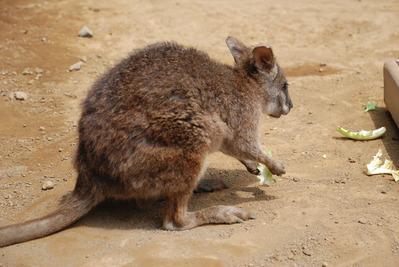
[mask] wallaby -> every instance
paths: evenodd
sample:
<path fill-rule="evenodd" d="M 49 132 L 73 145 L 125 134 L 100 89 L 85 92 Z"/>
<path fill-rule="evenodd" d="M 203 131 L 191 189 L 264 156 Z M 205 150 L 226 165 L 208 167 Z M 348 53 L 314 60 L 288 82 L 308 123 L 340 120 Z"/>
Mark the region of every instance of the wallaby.
<path fill-rule="evenodd" d="M 187 211 L 188 201 L 206 169 L 206 159 L 211 152 L 220 151 L 241 161 L 250 173 L 258 174 L 257 162 L 265 164 L 273 174 L 280 175 L 285 173 L 283 164 L 266 155 L 260 147 L 257 130 L 262 111 L 275 118 L 287 114 L 293 106 L 288 93 L 288 85 L 282 69 L 277 64 L 271 48 L 262 44 L 251 50 L 234 37 L 228 37 L 226 41 L 235 62 L 234 67 L 222 64 L 210 59 L 208 55 L 193 48 L 187 48 L 174 43 L 158 43 L 136 51 L 109 71 L 95 83 L 82 105 L 82 112 L 78 127 L 79 131 L 79 143 L 74 164 L 78 174 L 74 190 L 66 197 L 57 210 L 39 219 L 0 228 L 0 247 L 46 236 L 70 225 L 87 213 L 97 204 L 107 199 L 135 199 L 139 207 L 145 207 L 161 197 L 166 200 L 162 227 L 167 230 L 184 230 L 207 224 L 222 223 L 233 224 L 255 217 L 244 209 L 230 206 L 215 206 L 192 212 Z"/>

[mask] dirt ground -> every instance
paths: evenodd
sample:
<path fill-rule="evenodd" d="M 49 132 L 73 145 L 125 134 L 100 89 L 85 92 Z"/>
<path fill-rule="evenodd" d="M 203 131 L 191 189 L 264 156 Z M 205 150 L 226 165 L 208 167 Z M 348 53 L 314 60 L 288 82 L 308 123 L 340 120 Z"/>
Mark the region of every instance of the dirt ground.
<path fill-rule="evenodd" d="M 399 6 L 397 0 L 280 1 L 264 0 L 241 1 L 137 0 L 47 0 L 1 0 L 0 8 L 0 226 L 15 223 L 42 215 L 56 208 L 59 199 L 73 188 L 76 177 L 72 164 L 77 142 L 77 122 L 80 112 L 80 104 L 94 80 L 134 49 L 159 41 L 174 41 L 206 51 L 220 62 L 232 64 L 233 60 L 224 42 L 227 35 L 235 36 L 248 45 L 271 44 L 280 64 L 286 70 L 294 107 L 290 114 L 279 119 L 262 118 L 260 135 L 265 149 L 272 149 L 274 157 L 284 162 L 287 173 L 270 187 L 259 187 L 257 178 L 246 172 L 239 162 L 220 153 L 213 154 L 204 178 L 220 178 L 231 187 L 221 192 L 194 194 L 189 205 L 192 211 L 218 204 L 233 205 L 251 210 L 257 215 L 257 219 L 234 225 L 210 225 L 183 232 L 161 231 L 163 201 L 156 203 L 150 210 L 139 211 L 129 202 L 110 202 L 99 206 L 70 228 L 48 237 L 0 249 L 0 266 L 304 266 L 399 266 L 399 186 L 390 175 L 366 176 L 365 166 L 380 147 L 385 157 L 399 167 L 399 131 L 383 104 L 383 61 L 399 57 Z M 364 142 L 344 139 L 335 129 L 338 124 L 351 130 L 370 129 L 385 126 L 388 130 L 382 139 Z M 85 25 L 94 32 L 93 38 L 78 38 L 78 32 Z M 376 111 L 365 113 L 362 105 L 374 100 L 379 104 Z M 69 67 L 80 60 L 86 64 L 78 71 L 68 71 Z M 25 100 L 14 99 L 17 90 L 28 94 Z M 41 190 L 45 181 L 54 182 L 54 189 Z"/>

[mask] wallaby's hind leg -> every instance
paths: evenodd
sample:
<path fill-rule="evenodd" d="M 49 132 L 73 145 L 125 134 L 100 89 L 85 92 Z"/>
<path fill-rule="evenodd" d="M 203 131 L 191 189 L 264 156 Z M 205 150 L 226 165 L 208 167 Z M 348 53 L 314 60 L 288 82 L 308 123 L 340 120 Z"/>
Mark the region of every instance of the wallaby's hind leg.
<path fill-rule="evenodd" d="M 164 196 L 166 200 L 164 213 L 163 228 L 167 230 L 184 230 L 194 228 L 198 226 L 206 224 L 227 223 L 238 223 L 255 217 L 250 213 L 240 208 L 225 206 L 217 206 L 204 209 L 194 212 L 188 212 L 188 203 L 189 199 L 192 194 L 205 170 L 205 156 L 198 153 L 186 153 L 177 158 L 173 161 L 169 160 L 168 164 L 170 172 L 160 174 L 168 188 Z"/>
<path fill-rule="evenodd" d="M 187 187 L 185 190 L 175 192 L 166 196 L 165 210 L 164 213 L 163 228 L 167 230 L 184 230 L 194 228 L 201 225 L 208 224 L 218 224 L 225 223 L 230 224 L 243 222 L 249 219 L 254 219 L 255 216 L 243 209 L 229 206 L 216 206 L 207 208 L 194 212 L 188 212 L 188 202 L 194 188 Z M 184 171 L 180 172 L 180 175 L 187 175 L 186 177 L 178 180 L 185 181 L 191 181 L 201 175 L 202 175 L 202 169 L 197 173 Z M 187 176 L 191 175 L 196 175 L 191 178 Z M 193 167 L 192 169 L 201 169 Z"/>

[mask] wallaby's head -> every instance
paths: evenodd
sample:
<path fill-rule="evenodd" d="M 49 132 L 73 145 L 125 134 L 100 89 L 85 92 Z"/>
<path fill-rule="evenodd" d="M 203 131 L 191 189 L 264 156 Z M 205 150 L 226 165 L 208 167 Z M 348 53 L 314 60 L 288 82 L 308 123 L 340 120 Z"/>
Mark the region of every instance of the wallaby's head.
<path fill-rule="evenodd" d="M 265 45 L 261 45 L 254 48 L 252 50 L 241 43 L 240 41 L 233 37 L 228 37 L 226 42 L 234 58 L 237 69 L 242 70 L 251 77 L 256 80 L 262 90 L 260 97 L 263 101 L 263 111 L 273 117 L 279 117 L 288 114 L 293 105 L 288 92 L 288 84 L 283 71 L 279 66 L 276 61 L 271 47 Z"/>

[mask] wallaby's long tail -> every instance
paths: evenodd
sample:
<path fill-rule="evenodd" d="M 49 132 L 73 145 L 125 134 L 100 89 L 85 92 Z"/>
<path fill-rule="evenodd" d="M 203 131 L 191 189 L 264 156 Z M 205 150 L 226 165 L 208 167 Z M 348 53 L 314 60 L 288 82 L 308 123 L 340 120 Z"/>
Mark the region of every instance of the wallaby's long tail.
<path fill-rule="evenodd" d="M 91 210 L 98 202 L 96 199 L 89 194 L 84 195 L 73 192 L 60 206 L 57 210 L 41 218 L 18 224 L 2 227 L 0 229 L 0 247 L 2 247 L 18 243 L 34 239 L 43 237 L 58 231 L 72 224 Z"/>

